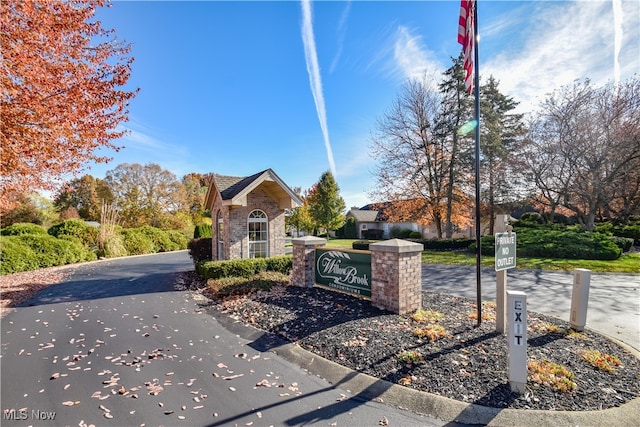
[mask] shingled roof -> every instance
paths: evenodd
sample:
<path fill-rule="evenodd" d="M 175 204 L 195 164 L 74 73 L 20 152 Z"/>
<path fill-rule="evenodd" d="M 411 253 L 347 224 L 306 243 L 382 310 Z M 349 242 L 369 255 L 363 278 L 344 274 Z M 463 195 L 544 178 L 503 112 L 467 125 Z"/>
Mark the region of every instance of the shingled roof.
<path fill-rule="evenodd" d="M 349 213 L 358 222 L 375 222 L 379 211 L 369 210 L 365 210 L 354 208 L 352 208 Z"/>
<path fill-rule="evenodd" d="M 298 196 L 278 177 L 272 169 L 267 169 L 247 177 L 242 177 L 213 174 L 213 182 L 208 191 L 205 200 L 205 205 L 210 209 L 215 197 L 212 190 L 216 189 L 224 203 L 228 205 L 242 205 L 246 204 L 246 195 L 259 186 L 280 203 L 281 207 L 286 208 L 292 208 L 296 206 L 300 206 L 302 202 Z"/>
<path fill-rule="evenodd" d="M 257 179 L 260 176 L 266 172 L 271 171 L 271 169 L 268 169 L 247 177 L 239 177 L 214 174 L 214 178 L 216 186 L 220 192 L 222 199 L 227 200 L 231 199 L 240 193 L 244 189 Z"/>

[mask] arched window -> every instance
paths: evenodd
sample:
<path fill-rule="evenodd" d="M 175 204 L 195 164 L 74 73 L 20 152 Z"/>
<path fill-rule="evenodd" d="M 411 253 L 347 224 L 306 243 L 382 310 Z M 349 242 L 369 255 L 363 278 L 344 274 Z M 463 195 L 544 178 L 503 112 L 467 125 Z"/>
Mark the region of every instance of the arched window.
<path fill-rule="evenodd" d="M 249 258 L 261 258 L 269 256 L 268 251 L 269 246 L 268 237 L 268 219 L 266 214 L 261 210 L 253 210 L 248 217 L 248 227 L 249 249 Z"/>

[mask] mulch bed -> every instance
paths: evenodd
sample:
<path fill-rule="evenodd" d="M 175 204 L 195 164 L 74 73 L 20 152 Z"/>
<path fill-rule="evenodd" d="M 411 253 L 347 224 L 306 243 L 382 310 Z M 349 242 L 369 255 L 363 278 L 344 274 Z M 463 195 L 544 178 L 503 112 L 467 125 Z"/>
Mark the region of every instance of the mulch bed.
<path fill-rule="evenodd" d="M 423 307 L 441 314 L 439 321 L 417 322 L 409 316 L 397 315 L 374 308 L 366 300 L 318 287 L 310 289 L 289 286 L 275 288 L 270 291 L 212 302 L 213 311 L 295 343 L 316 354 L 357 371 L 400 385 L 466 402 L 497 408 L 582 411 L 599 410 L 618 406 L 640 395 L 640 362 L 633 354 L 599 334 L 588 331 L 580 334 L 571 333 L 568 322 L 533 312 L 528 312 L 528 362 L 555 362 L 573 373 L 574 390 L 562 391 L 548 383 L 556 377 L 551 376 L 545 384 L 533 381 L 535 373 L 530 370 L 526 393 L 522 395 L 512 393 L 508 384 L 507 360 L 508 354 L 506 338 L 495 332 L 495 311 L 489 304 L 483 308 L 483 321 L 479 327 L 473 318 L 477 310 L 473 300 L 430 292 L 423 292 Z M 582 357 L 586 350 L 599 350 L 604 355 L 617 357 L 620 363 L 612 373 L 594 367 Z M 433 340 L 416 336 L 413 330 L 429 325 L 441 325 L 444 329 L 444 336 Z M 415 351 L 413 358 L 401 357 Z"/>

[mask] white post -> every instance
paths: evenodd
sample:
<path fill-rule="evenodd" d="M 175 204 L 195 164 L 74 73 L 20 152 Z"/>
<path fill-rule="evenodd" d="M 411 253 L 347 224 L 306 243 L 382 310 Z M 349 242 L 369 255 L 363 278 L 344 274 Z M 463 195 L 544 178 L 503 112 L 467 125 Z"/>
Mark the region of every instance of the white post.
<path fill-rule="evenodd" d="M 498 333 L 505 334 L 506 330 L 505 324 L 506 312 L 505 308 L 506 302 L 507 278 L 507 269 L 496 271 L 496 280 L 497 284 L 496 293 L 496 330 Z M 500 233 L 507 231 L 508 215 L 496 215 L 495 232 Z"/>
<path fill-rule="evenodd" d="M 571 328 L 579 332 L 583 331 L 586 324 L 586 320 L 589 294 L 591 270 L 579 268 L 574 270 L 574 277 L 572 293 L 570 319 Z"/>
<path fill-rule="evenodd" d="M 521 394 L 526 393 L 527 371 L 527 318 L 526 293 L 519 291 L 507 291 L 507 313 L 509 326 L 507 335 L 509 352 L 508 357 L 508 372 L 510 388 L 514 392 Z"/>

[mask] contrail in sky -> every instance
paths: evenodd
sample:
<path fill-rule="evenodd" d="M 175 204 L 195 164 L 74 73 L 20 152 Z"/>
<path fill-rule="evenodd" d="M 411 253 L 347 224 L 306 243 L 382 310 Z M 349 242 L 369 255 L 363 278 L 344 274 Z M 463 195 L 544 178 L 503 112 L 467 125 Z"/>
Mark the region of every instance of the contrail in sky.
<path fill-rule="evenodd" d="M 614 81 L 616 88 L 620 82 L 620 72 L 619 55 L 621 48 L 623 36 L 623 9 L 621 0 L 612 0 L 614 27 Z"/>
<path fill-rule="evenodd" d="M 309 76 L 311 90 L 313 95 L 318 117 L 323 135 L 331 172 L 336 177 L 336 170 L 328 130 L 326 115 L 325 104 L 323 94 L 322 85 L 313 31 L 311 8 L 309 0 L 301 0 L 303 18 L 302 27 L 302 36 L 305 53 L 306 64 Z"/>

